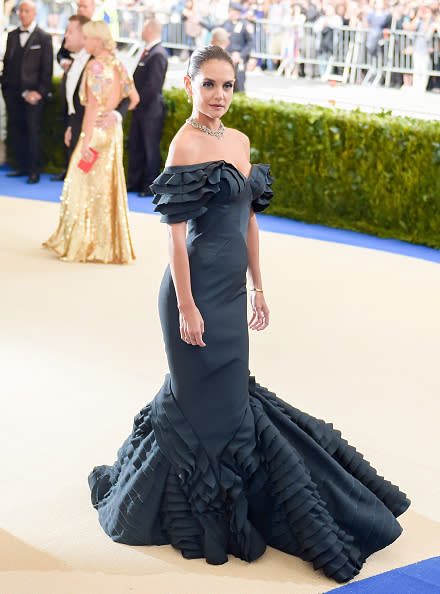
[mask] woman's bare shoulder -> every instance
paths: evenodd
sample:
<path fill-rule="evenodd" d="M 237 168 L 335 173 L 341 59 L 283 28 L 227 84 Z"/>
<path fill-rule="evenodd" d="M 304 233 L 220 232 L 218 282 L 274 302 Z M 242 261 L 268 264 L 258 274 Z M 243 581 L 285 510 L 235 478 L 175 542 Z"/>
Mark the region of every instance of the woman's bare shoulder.
<path fill-rule="evenodd" d="M 234 128 L 227 128 L 228 133 L 234 136 L 236 140 L 240 140 L 239 141 L 244 143 L 245 144 L 249 144 L 249 139 L 247 135 L 239 130 Z"/>
<path fill-rule="evenodd" d="M 235 142 L 240 142 L 243 146 L 245 148 L 249 150 L 250 144 L 250 142 L 248 136 L 242 132 L 234 128 L 228 128 L 228 131 L 230 135 L 231 135 Z"/>
<path fill-rule="evenodd" d="M 250 142 L 248 136 L 242 132 L 236 129 L 232 128 L 228 128 L 228 133 L 230 140 L 234 146 L 241 146 L 246 155 L 246 158 L 249 159 L 250 153 Z"/>
<path fill-rule="evenodd" d="M 198 143 L 194 141 L 194 136 L 191 130 L 184 126 L 177 132 L 177 133 L 171 142 L 165 166 L 178 166 L 191 165 L 197 162 L 199 151 Z"/>

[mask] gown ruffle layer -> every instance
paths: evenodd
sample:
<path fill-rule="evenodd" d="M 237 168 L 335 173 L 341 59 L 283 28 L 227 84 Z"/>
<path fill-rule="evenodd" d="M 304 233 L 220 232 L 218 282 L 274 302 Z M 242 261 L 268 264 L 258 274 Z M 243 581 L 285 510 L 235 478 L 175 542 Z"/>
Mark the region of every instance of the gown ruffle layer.
<path fill-rule="evenodd" d="M 251 176 L 247 179 L 239 170 L 224 161 L 216 161 L 185 167 L 170 167 L 157 178 L 151 187 L 154 194 L 153 202 L 156 206 L 155 210 L 162 214 L 162 222 L 170 224 L 195 219 L 207 213 L 209 201 L 221 191 L 221 183 L 223 179 L 229 187 L 228 198 L 232 198 L 242 191 L 248 181 L 252 195 L 252 207 L 255 212 L 261 212 L 268 207 L 273 196 L 270 186 L 273 182 L 268 164 L 257 164 L 252 166 Z"/>
<path fill-rule="evenodd" d="M 163 222 L 172 223 L 188 220 L 188 247 L 193 295 L 205 321 L 206 348 L 193 347 L 181 341 L 175 293 L 169 269 L 165 274 L 160 293 L 160 313 L 170 372 L 157 396 L 136 416 L 133 431 L 120 450 L 115 465 L 96 467 L 89 478 L 93 504 L 97 509 L 102 527 L 113 540 L 132 545 L 172 544 L 187 558 L 205 558 L 209 564 L 223 564 L 230 553 L 247 561 L 258 559 L 268 545 L 304 559 L 340 583 L 354 578 L 368 556 L 392 543 L 402 532 L 396 518 L 410 506 L 405 494 L 378 474 L 333 426 L 290 406 L 249 378 L 246 314 L 246 232 L 251 204 L 255 211 L 264 210 L 272 197 L 269 167 L 255 164 L 248 178 L 224 160 L 187 167 L 167 167 L 152 187 Z"/>
<path fill-rule="evenodd" d="M 396 518 L 408 508 L 409 501 L 399 489 L 378 475 L 370 465 L 332 426 L 286 404 L 251 378 L 249 388 L 249 405 L 238 429 L 214 465 L 174 400 L 168 377 L 161 391 L 135 418 L 132 434 L 120 449 L 116 465 L 96 467 L 89 478 L 93 504 L 98 510 L 102 527 L 113 540 L 130 545 L 151 545 L 172 544 L 187 558 L 205 558 L 211 564 L 224 564 L 229 553 L 248 561 L 255 560 L 263 554 L 266 544 L 311 562 L 315 569 L 322 568 L 328 577 L 342 583 L 355 576 L 368 556 L 392 543 L 402 532 Z"/>

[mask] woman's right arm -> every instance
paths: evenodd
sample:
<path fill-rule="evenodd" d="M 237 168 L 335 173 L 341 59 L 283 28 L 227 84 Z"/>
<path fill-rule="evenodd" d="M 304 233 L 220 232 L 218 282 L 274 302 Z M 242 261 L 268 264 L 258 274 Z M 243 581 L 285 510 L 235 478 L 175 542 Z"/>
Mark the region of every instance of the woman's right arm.
<path fill-rule="evenodd" d="M 204 321 L 194 301 L 191 288 L 190 268 L 188 254 L 186 244 L 186 234 L 187 222 L 183 222 L 168 225 L 168 239 L 170 262 L 170 267 L 176 293 L 179 316 L 181 339 L 188 343 L 202 347 L 206 346 L 202 338 L 204 331 Z"/>

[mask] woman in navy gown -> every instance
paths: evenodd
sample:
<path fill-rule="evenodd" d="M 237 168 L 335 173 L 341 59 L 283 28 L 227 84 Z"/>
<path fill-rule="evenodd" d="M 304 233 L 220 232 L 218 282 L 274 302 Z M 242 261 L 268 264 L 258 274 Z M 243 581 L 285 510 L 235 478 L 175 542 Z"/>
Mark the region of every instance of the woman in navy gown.
<path fill-rule="evenodd" d="M 228 53 L 216 46 L 196 49 L 190 60 L 184 87 L 193 104 L 192 114 L 173 139 L 165 169 L 152 186 L 156 206 L 168 228 L 170 262 L 160 288 L 159 309 L 170 372 L 156 397 L 135 418 L 133 431 L 120 449 L 115 465 L 96 467 L 89 478 L 93 502 L 104 530 L 115 541 L 135 545 L 173 544 L 187 558 L 205 558 L 209 564 L 226 563 L 229 553 L 251 562 L 263 554 L 267 544 L 308 561 L 338 582 L 353 579 L 369 555 L 393 542 L 402 532 L 396 519 L 410 504 L 404 493 L 383 478 L 341 436 L 332 426 L 292 407 L 255 382 L 248 372 L 248 329 L 263 330 L 270 321 L 259 268 L 257 212 L 264 210 L 272 197 L 269 166 L 250 164 L 249 138 L 237 130 L 224 128 L 220 118 L 227 112 L 233 95 L 234 68 Z M 252 308 L 251 320 L 247 322 L 247 290 Z"/>

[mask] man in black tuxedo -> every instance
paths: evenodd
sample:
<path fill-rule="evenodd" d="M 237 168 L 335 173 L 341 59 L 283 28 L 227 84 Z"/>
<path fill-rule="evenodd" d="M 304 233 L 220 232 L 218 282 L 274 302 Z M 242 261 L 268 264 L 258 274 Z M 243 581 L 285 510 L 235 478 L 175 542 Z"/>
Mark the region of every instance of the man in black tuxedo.
<path fill-rule="evenodd" d="M 77 50 L 69 50 L 66 46 L 66 37 L 64 37 L 60 48 L 56 57 L 58 62 L 64 71 L 64 75 L 61 81 L 60 88 L 60 94 L 63 99 L 66 97 L 66 84 L 67 74 L 73 62 L 71 52 L 75 52 Z M 79 0 L 76 16 L 84 17 L 88 20 L 92 19 L 95 11 L 95 4 L 94 0 Z M 66 152 L 66 161 L 64 169 L 61 173 L 55 175 L 50 178 L 51 181 L 63 181 L 65 177 L 68 164 L 73 149 Z M 65 119 L 66 121 L 68 119 L 66 110 Z M 68 128 L 68 124 L 65 120 L 65 127 Z M 64 101 L 63 102 L 67 109 L 67 103 Z M 73 26 L 76 27 L 75 23 Z"/>
<path fill-rule="evenodd" d="M 82 30 L 82 26 L 91 20 L 88 17 L 76 14 L 70 17 L 65 34 L 64 43 L 64 47 L 69 53 L 70 66 L 64 76 L 63 84 L 60 90 L 63 97 L 66 116 L 66 125 L 64 137 L 65 144 L 68 149 L 68 162 L 80 136 L 84 111 L 84 106 L 81 105 L 79 95 L 83 72 L 87 64 L 91 57 L 86 51 L 84 45 L 84 36 Z M 65 171 L 62 176 L 56 176 L 60 179 L 64 179 Z"/>
<path fill-rule="evenodd" d="M 6 105 L 8 120 L 8 133 L 18 164 L 18 170 L 7 174 L 10 178 L 28 174 L 27 183 L 38 183 L 41 169 L 41 120 L 44 104 L 50 91 L 53 67 L 53 50 L 51 36 L 38 27 L 35 22 L 36 8 L 32 0 L 24 0 L 19 5 L 18 14 L 21 26 L 8 34 L 2 77 L 2 90 Z"/>
<path fill-rule="evenodd" d="M 159 173 L 161 164 L 160 149 L 160 143 L 166 112 L 166 106 L 162 91 L 168 64 L 168 54 L 161 44 L 162 25 L 157 19 L 150 19 L 145 24 L 143 29 L 142 38 L 146 43 L 146 47 L 132 77 L 141 100 L 132 114 L 128 145 L 129 159 L 127 186 L 129 191 L 137 191 L 139 196 L 151 195 L 149 187 Z"/>
<path fill-rule="evenodd" d="M 68 148 L 68 161 L 71 156 L 80 136 L 84 114 L 84 107 L 80 101 L 79 93 L 83 74 L 86 66 L 91 57 L 85 50 L 84 43 L 84 35 L 81 27 L 91 19 L 79 14 L 70 16 L 65 35 L 64 45 L 70 56 L 71 64 L 64 76 L 65 82 L 62 88 L 66 113 L 66 127 L 64 137 L 65 144 Z M 109 112 L 102 115 L 97 122 L 98 126 L 107 128 L 115 124 L 119 118 L 120 122 L 127 114 L 129 99 L 127 98 L 120 103 L 115 112 Z M 61 174 L 50 179 L 59 180 L 64 179 L 65 171 Z"/>

